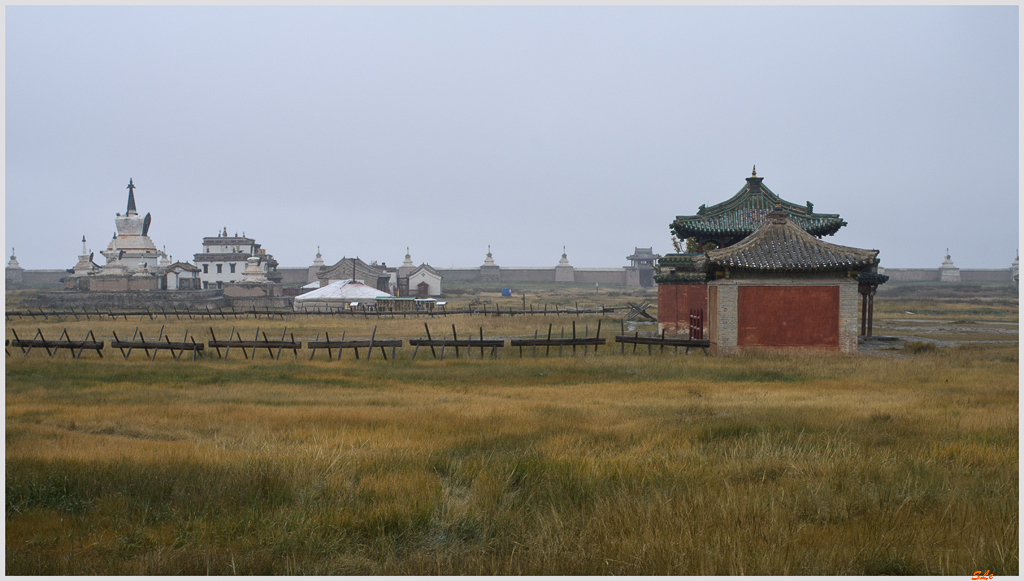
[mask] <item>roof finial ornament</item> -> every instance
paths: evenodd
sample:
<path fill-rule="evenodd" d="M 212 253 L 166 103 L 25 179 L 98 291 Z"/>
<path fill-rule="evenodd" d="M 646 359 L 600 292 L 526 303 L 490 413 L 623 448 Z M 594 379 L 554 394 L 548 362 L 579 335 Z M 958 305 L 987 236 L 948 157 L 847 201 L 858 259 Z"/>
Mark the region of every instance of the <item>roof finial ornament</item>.
<path fill-rule="evenodd" d="M 752 177 L 757 177 L 756 170 L 756 163 L 753 167 L 752 173 Z"/>

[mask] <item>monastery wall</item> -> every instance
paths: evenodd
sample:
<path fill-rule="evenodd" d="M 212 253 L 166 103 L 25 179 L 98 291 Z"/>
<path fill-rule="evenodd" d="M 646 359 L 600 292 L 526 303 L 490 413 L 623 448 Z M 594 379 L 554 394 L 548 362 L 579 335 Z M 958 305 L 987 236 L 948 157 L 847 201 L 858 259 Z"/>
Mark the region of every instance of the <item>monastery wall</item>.
<path fill-rule="evenodd" d="M 44 288 L 50 286 L 56 287 L 61 285 L 60 279 L 71 274 L 60 268 L 56 270 L 24 270 L 22 273 L 22 280 L 21 284 L 23 288 Z"/>
<path fill-rule="evenodd" d="M 627 281 L 627 268 L 563 268 L 559 282 L 626 286 L 630 283 L 636 287 L 637 281 Z M 49 288 L 61 287 L 60 279 L 71 274 L 63 269 L 49 270 L 22 270 L 20 284 L 9 280 L 9 288 Z M 541 267 L 537 268 L 521 267 L 517 268 L 501 268 L 498 282 L 507 283 L 530 282 L 556 282 L 556 267 Z M 941 268 L 884 268 L 882 272 L 890 277 L 889 282 L 940 282 Z M 1010 268 L 1000 269 L 959 269 L 962 283 L 999 282 L 1012 283 L 1012 274 Z M 303 285 L 316 280 L 317 267 L 278 267 L 278 271 L 282 276 L 282 285 Z M 437 269 L 443 277 L 443 282 L 481 282 L 481 268 L 459 268 Z M 573 279 L 566 280 L 570 272 Z"/>
<path fill-rule="evenodd" d="M 578 268 L 574 269 L 574 282 L 581 283 L 608 285 L 626 286 L 626 269 L 621 267 L 610 269 L 594 269 Z"/>
<path fill-rule="evenodd" d="M 938 282 L 940 279 L 940 268 L 917 269 L 907 268 L 884 268 L 881 274 L 889 275 L 889 282 Z"/>
<path fill-rule="evenodd" d="M 1012 270 L 1008 268 L 1006 269 L 991 270 L 987 269 L 960 269 L 961 282 L 1012 282 Z"/>
<path fill-rule="evenodd" d="M 54 291 L 41 293 L 35 298 L 24 301 L 25 306 L 31 308 L 43 308 L 66 309 L 71 307 L 78 308 L 116 309 L 165 308 L 171 307 L 180 309 L 186 307 L 192 310 L 209 308 L 214 309 L 226 305 L 222 290 L 184 291 L 171 290 L 173 291 L 114 291 L 102 292 Z"/>
<path fill-rule="evenodd" d="M 501 268 L 499 280 L 504 283 L 541 282 L 555 282 L 555 267 L 549 267 L 547 268 Z"/>
<path fill-rule="evenodd" d="M 473 282 L 478 281 L 480 277 L 480 272 L 479 268 L 453 268 L 449 269 L 435 269 L 442 275 L 442 284 L 454 281 Z"/>
<path fill-rule="evenodd" d="M 317 280 L 315 273 L 318 269 L 314 267 L 290 267 L 284 268 L 278 267 L 276 271 L 282 275 L 281 284 L 288 285 L 296 284 L 300 285 L 304 285 Z"/>
<path fill-rule="evenodd" d="M 883 268 L 882 273 L 889 276 L 889 282 L 941 282 L 941 268 Z M 1000 269 L 966 269 L 960 268 L 960 282 L 1012 282 L 1012 272 L 1010 268 Z"/>

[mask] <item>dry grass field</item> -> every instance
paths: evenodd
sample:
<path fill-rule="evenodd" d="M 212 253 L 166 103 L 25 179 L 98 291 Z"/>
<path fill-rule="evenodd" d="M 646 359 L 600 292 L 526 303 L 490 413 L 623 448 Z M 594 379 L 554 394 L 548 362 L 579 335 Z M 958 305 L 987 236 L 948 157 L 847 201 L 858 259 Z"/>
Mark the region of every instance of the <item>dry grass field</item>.
<path fill-rule="evenodd" d="M 955 346 L 904 347 L 854 356 L 827 354 L 765 354 L 728 358 L 638 352 L 621 355 L 617 345 L 573 357 L 521 358 L 508 347 L 499 359 L 432 359 L 403 347 L 397 360 L 307 357 L 214 358 L 175 361 L 165 352 L 152 361 L 107 350 L 104 357 L 13 353 L 6 363 L 6 574 L 974 574 L 1016 575 L 1019 571 L 1018 346 L 965 342 L 964 323 L 948 333 L 960 339 Z M 89 328 L 102 338 L 141 326 L 149 337 L 164 323 L 174 339 L 188 328 L 201 340 L 236 327 L 307 338 L 325 330 L 356 336 L 423 337 L 423 319 L 374 320 L 294 316 L 284 321 L 9 321 L 8 328 L 56 337 L 65 326 L 76 340 Z M 576 324 L 593 334 L 598 319 L 557 317 L 454 317 L 429 321 L 431 333 L 457 331 L 508 337 Z M 876 332 L 914 310 L 881 297 L 876 302 Z M 912 316 L 938 326 L 950 309 Z M 1016 303 L 993 322 L 1017 324 Z M 619 333 L 618 321 L 603 320 L 602 337 Z M 965 307 L 953 320 L 988 319 Z"/>

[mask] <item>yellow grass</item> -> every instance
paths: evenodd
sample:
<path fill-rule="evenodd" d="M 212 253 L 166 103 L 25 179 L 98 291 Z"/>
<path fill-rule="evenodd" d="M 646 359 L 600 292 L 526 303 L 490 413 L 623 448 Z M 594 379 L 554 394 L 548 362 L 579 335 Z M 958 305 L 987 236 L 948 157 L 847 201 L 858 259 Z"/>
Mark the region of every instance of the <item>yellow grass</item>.
<path fill-rule="evenodd" d="M 882 574 L 1018 574 L 1018 364 L 1015 347 L 945 348 L 900 358 L 802 354 L 725 357 L 621 355 L 603 347 L 598 357 L 479 360 L 397 360 L 296 361 L 288 357 L 174 362 L 164 353 L 154 362 L 133 358 L 8 357 L 6 371 L 6 574 Z M 456 320 L 456 325 L 485 325 L 484 336 L 528 335 L 547 324 L 534 318 L 478 318 Z M 421 336 L 422 321 L 342 321 L 349 335 L 368 336 L 374 323 L 385 337 Z M 286 322 L 298 335 L 312 336 L 330 320 L 310 317 Z M 99 334 L 135 327 L 119 322 L 75 324 L 75 339 L 90 325 Z M 214 328 L 270 326 L 279 333 L 285 322 L 218 322 Z M 606 321 L 602 336 L 619 332 Z"/>

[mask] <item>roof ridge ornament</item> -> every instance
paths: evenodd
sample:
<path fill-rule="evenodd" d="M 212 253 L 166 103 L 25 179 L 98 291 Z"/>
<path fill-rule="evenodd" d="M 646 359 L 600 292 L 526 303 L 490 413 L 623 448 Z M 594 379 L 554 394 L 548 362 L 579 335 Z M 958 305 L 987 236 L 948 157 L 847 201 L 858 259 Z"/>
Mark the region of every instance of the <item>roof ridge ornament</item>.
<path fill-rule="evenodd" d="M 752 175 L 751 177 L 757 177 L 756 170 L 756 164 L 753 166 Z"/>

